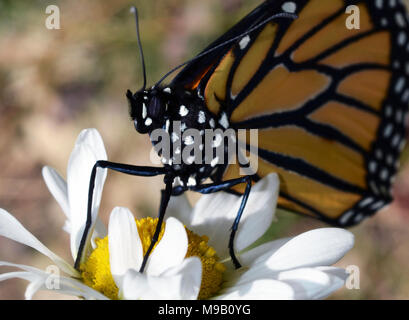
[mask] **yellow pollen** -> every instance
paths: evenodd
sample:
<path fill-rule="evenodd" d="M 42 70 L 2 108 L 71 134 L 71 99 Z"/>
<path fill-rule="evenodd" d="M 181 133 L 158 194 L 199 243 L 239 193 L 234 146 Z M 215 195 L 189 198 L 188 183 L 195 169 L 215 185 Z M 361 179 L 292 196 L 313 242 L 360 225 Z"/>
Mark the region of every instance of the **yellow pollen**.
<path fill-rule="evenodd" d="M 200 236 L 185 228 L 188 236 L 188 248 L 186 258 L 196 256 L 200 258 L 202 265 L 202 281 L 198 299 L 206 299 L 211 297 L 219 291 L 223 280 L 223 274 L 226 268 L 222 263 L 218 262 L 219 259 L 214 248 L 210 247 L 207 243 L 209 239 L 207 236 Z M 105 295 L 109 298 L 114 300 L 118 299 L 118 288 L 115 283 L 110 270 L 109 257 L 108 237 L 101 239 L 95 238 L 96 247 L 91 253 L 87 259 L 80 267 L 81 275 L 84 283 L 89 286 Z M 145 254 L 151 242 L 158 220 L 149 217 L 136 221 L 138 232 L 142 242 L 143 252 Z M 159 235 L 159 242 L 163 235 L 165 222 Z"/>
<path fill-rule="evenodd" d="M 217 293 L 220 289 L 223 279 L 223 274 L 226 268 L 222 263 L 218 262 L 219 259 L 214 248 L 210 247 L 207 243 L 209 239 L 207 236 L 200 236 L 185 228 L 188 236 L 188 248 L 186 257 L 196 256 L 200 258 L 202 265 L 202 281 L 198 299 L 208 299 Z"/>
<path fill-rule="evenodd" d="M 155 232 L 158 219 L 156 219 L 150 217 L 146 217 L 148 218 L 138 219 L 140 220 L 135 219 L 138 231 L 139 236 L 141 240 L 143 248 L 143 254 L 145 255 L 151 243 L 151 241 Z M 159 234 L 158 241 L 154 246 L 153 249 L 155 249 L 157 245 L 163 236 L 165 223 L 163 223 Z"/>

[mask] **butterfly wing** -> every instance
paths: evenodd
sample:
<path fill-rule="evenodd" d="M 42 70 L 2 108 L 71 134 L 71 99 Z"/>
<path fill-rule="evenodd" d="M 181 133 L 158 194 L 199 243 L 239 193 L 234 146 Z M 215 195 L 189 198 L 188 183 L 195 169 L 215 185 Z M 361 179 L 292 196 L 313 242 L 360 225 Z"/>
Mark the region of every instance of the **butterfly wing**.
<path fill-rule="evenodd" d="M 196 88 L 199 82 L 202 82 L 203 78 L 206 74 L 209 75 L 213 73 L 212 68 L 217 66 L 220 62 L 221 58 L 233 47 L 231 46 L 222 46 L 197 59 L 195 59 L 180 71 L 172 81 L 172 85 L 183 86 L 188 89 Z M 255 9 L 220 37 L 213 42 L 198 54 L 199 55 L 203 53 L 215 48 L 221 44 L 244 33 L 245 31 L 278 12 L 276 6 L 271 3 L 275 1 L 268 1 L 263 3 Z"/>
<path fill-rule="evenodd" d="M 206 50 L 244 32 L 254 25 L 270 16 L 284 11 L 297 13 L 299 19 L 293 20 L 280 18 L 268 23 L 231 45 L 219 49 L 185 67 L 173 82 L 197 89 L 205 99 L 208 109 L 216 115 L 227 113 L 231 127 L 238 129 L 259 129 L 257 155 L 252 154 L 248 141 L 244 141 L 243 153 L 256 158 L 258 178 L 272 172 L 277 172 L 281 180 L 279 206 L 289 210 L 316 217 L 332 223 L 345 226 L 356 223 L 387 205 L 392 200 L 390 189 L 398 164 L 399 155 L 404 145 L 405 119 L 408 110 L 409 88 L 408 20 L 404 6 L 399 1 L 301 0 L 297 1 L 267 1 L 252 12 L 228 32 L 209 46 Z M 347 29 L 347 8 L 359 13 L 359 29 Z M 237 177 L 239 165 L 229 165 L 222 179 Z M 357 21 L 348 21 L 356 25 Z"/>

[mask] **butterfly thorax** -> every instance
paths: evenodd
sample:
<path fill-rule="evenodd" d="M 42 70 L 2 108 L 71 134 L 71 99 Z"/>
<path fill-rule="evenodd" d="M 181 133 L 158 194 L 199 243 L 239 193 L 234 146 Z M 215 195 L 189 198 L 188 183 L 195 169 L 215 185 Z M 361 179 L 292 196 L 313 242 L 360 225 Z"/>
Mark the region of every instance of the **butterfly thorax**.
<path fill-rule="evenodd" d="M 226 114 L 215 115 L 206 108 L 204 98 L 195 90 L 190 90 L 168 87 L 138 91 L 134 94 L 128 91 L 127 96 L 130 103 L 130 115 L 138 132 L 143 134 L 147 133 L 150 137 L 153 147 L 163 163 L 174 175 L 182 186 L 197 186 L 209 177 L 214 180 L 223 173 L 229 158 L 228 149 L 229 143 L 235 143 L 234 132 L 229 126 Z"/>

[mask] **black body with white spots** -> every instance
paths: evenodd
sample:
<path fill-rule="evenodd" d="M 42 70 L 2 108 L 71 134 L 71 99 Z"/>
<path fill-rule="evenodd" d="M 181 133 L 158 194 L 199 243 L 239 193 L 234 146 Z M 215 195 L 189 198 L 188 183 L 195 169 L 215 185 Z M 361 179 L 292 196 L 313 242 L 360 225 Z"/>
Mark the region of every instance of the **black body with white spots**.
<path fill-rule="evenodd" d="M 129 90 L 127 96 L 130 107 L 130 115 L 136 129 L 140 133 L 146 133 L 150 136 L 155 129 L 163 129 L 170 139 L 170 149 L 168 158 L 163 154 L 163 150 L 158 150 L 158 154 L 161 158 L 163 164 L 175 177 L 175 181 L 186 187 L 196 187 L 209 178 L 215 179 L 222 174 L 228 161 L 227 148 L 227 139 L 216 133 L 211 147 L 215 149 L 220 146 L 225 149 L 222 157 L 216 155 L 216 149 L 212 153 L 211 158 L 206 158 L 205 153 L 206 142 L 205 138 L 206 130 L 219 130 L 224 131 L 229 128 L 224 115 L 216 116 L 207 109 L 203 99 L 196 90 L 192 91 L 168 87 L 159 87 L 149 90 L 145 90 L 132 94 Z M 191 154 L 180 161 L 176 161 L 176 157 L 180 160 L 186 146 L 190 146 Z M 194 158 L 193 146 L 199 149 L 201 163 Z M 199 135 L 182 135 L 190 129 L 194 129 Z M 174 123 L 180 124 L 180 130 L 174 130 Z M 154 147 L 159 141 L 151 139 Z M 221 143 L 224 138 L 225 148 Z"/>

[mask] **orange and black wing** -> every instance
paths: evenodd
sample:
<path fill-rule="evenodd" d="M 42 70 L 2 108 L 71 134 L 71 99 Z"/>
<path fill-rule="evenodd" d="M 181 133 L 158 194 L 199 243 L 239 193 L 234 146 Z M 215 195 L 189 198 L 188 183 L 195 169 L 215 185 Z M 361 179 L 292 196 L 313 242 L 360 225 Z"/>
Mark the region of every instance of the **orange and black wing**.
<path fill-rule="evenodd" d="M 205 99 L 208 109 L 216 115 L 226 112 L 232 128 L 239 129 L 258 129 L 257 162 L 257 177 L 262 177 L 271 172 L 277 172 L 281 180 L 279 206 L 289 210 L 319 218 L 331 223 L 344 226 L 355 224 L 391 202 L 391 185 L 398 166 L 399 155 L 405 143 L 405 119 L 409 109 L 409 24 L 405 8 L 399 1 L 306 0 L 290 1 L 275 1 L 265 2 L 205 50 L 243 33 L 248 29 L 272 15 L 285 11 L 297 14 L 298 20 L 279 18 L 245 36 L 232 45 L 218 49 L 186 66 L 175 79 L 174 83 L 183 84 L 186 88 L 197 89 Z M 350 5 L 359 15 L 359 29 L 348 29 L 346 10 Z M 226 168 L 223 179 L 238 177 L 238 164 Z M 242 151 L 252 157 L 248 142 Z"/>

